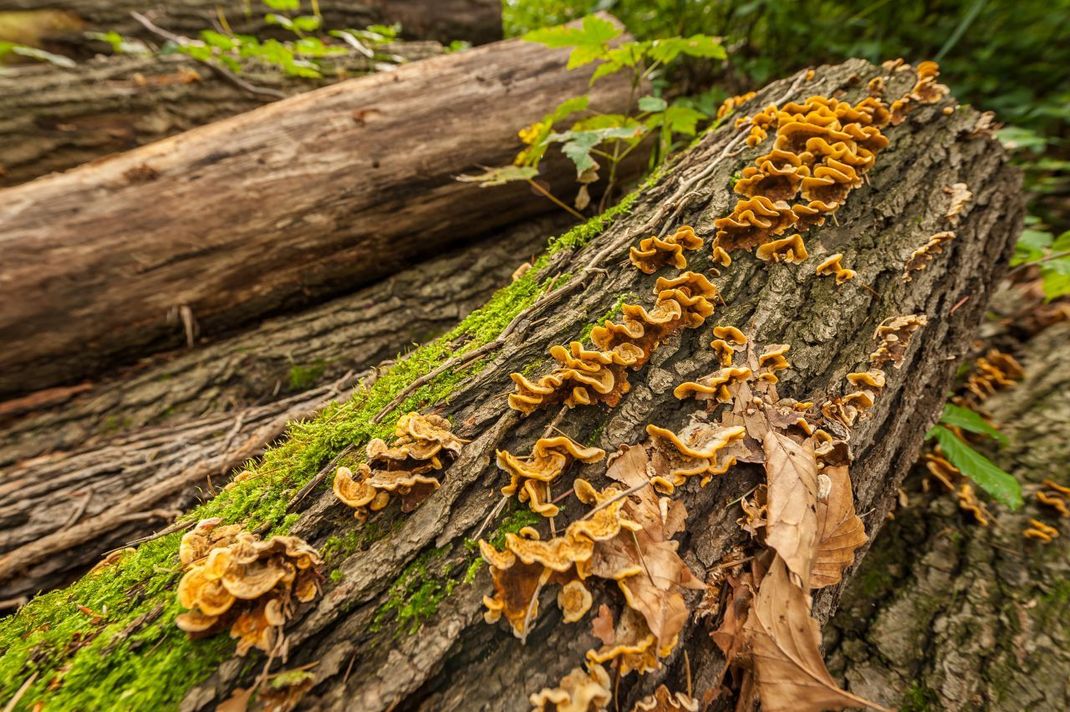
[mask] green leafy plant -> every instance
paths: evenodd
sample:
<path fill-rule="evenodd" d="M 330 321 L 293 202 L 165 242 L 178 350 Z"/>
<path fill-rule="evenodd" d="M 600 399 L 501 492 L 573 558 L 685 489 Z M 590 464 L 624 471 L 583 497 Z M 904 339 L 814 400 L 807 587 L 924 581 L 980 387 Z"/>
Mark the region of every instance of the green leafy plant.
<path fill-rule="evenodd" d="M 17 57 L 21 57 L 42 62 L 46 62 L 64 68 L 72 68 L 76 66 L 75 62 L 67 57 L 50 52 L 41 49 L 7 41 L 0 41 L 0 61 L 9 54 Z"/>
<path fill-rule="evenodd" d="M 948 460 L 964 475 L 996 500 L 1012 509 L 1018 509 L 1022 504 L 1021 486 L 1013 476 L 1002 469 L 949 429 L 953 427 L 993 439 L 1002 444 L 1006 443 L 1006 437 L 974 411 L 949 403 L 945 406 L 939 422 L 927 433 L 926 438 L 934 440 Z"/>
<path fill-rule="evenodd" d="M 604 210 L 616 187 L 619 165 L 649 138 L 654 137 L 651 162 L 656 165 L 676 147 L 678 139 L 696 136 L 701 122 L 709 121 L 713 106 L 683 99 L 668 100 L 660 95 L 660 81 L 666 68 L 682 57 L 721 60 L 727 56 L 718 39 L 704 35 L 635 41 L 619 41 L 623 30 L 615 23 L 600 16 L 587 16 L 577 25 L 536 29 L 524 35 L 524 39 L 550 47 L 570 50 L 567 66 L 570 70 L 596 63 L 590 82 L 592 86 L 607 77 L 621 73 L 627 73 L 631 92 L 625 113 L 601 113 L 592 108 L 589 95 L 568 98 L 539 120 L 518 132 L 525 147 L 516 155 L 514 166 L 522 170 L 489 169 L 484 175 L 463 177 L 487 185 L 497 185 L 510 180 L 526 180 L 538 191 L 579 217 L 590 201 L 587 185 L 598 180 L 603 171 L 607 173 L 606 187 L 598 211 Z M 575 165 L 579 188 L 573 209 L 551 195 L 535 178 L 542 160 L 554 146 Z M 558 126 L 567 120 L 573 120 L 565 129 Z M 642 93 L 649 85 L 653 93 Z"/>

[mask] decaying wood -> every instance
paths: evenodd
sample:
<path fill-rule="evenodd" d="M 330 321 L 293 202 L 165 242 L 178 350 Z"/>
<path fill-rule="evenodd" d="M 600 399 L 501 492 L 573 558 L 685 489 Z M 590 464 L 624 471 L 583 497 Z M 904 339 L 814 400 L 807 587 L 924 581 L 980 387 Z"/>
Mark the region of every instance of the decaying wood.
<path fill-rule="evenodd" d="M 510 372 L 541 361 L 551 344 L 566 343 L 628 293 L 647 304 L 654 278 L 641 275 L 626 261 L 627 247 L 652 232 L 667 232 L 686 222 L 708 236 L 713 220 L 727 212 L 735 198 L 727 188 L 734 173 L 763 150 L 742 148 L 745 132 L 727 127 L 705 138 L 638 199 L 631 211 L 578 253 L 559 252 L 548 269 L 571 273 L 571 280 L 522 316 L 501 348 L 435 412 L 451 416 L 461 437 L 471 438 L 444 478 L 443 486 L 411 515 L 389 509 L 379 516 L 380 537 L 341 561 L 324 594 L 287 630 L 290 668 L 314 662 L 315 686 L 301 703 L 308 709 L 513 710 L 523 708 L 530 693 L 555 684 L 597 644 L 588 623 L 564 625 L 548 591 L 543 592 L 539 616 L 524 645 L 501 625 L 484 623 L 481 600 L 490 587 L 484 570 L 470 584 L 462 582 L 474 554 L 465 545 L 500 500 L 503 477 L 493 464 L 495 448 L 524 453 L 558 412 L 555 408 L 524 418 L 506 406 Z M 815 260 L 838 251 L 859 276 L 841 287 L 815 275 L 813 265 L 767 264 L 741 253 L 717 281 L 726 302 L 707 323 L 736 325 L 759 344 L 790 343 L 792 368 L 782 380 L 780 394 L 810 400 L 843 393 L 845 375 L 867 360 L 875 326 L 891 315 L 925 313 L 929 323 L 916 334 L 901 370 L 890 370 L 887 388 L 851 435 L 856 506 L 871 538 L 894 502 L 897 488 L 940 408 L 954 369 L 978 322 L 996 275 L 1008 256 L 1023 214 L 1016 175 L 993 139 L 972 134 L 978 114 L 966 108 L 944 114 L 942 104 L 917 109 L 908 122 L 887 131 L 892 142 L 869 175 L 869 184 L 853 192 L 835 223 L 816 230 L 808 239 Z M 672 397 L 673 386 L 717 369 L 707 327 L 662 344 L 617 408 L 585 407 L 566 412 L 554 424 L 577 441 L 609 449 L 642 439 L 646 422 L 675 428 L 696 408 Z M 704 489 L 682 493 L 689 515 L 680 553 L 694 572 L 706 576 L 744 536 L 737 525 L 739 499 L 761 480 L 759 467 L 739 465 Z M 682 691 L 689 680 L 699 696 L 713 693 L 723 661 L 710 640 L 708 625 L 691 619 L 662 672 L 623 679 L 614 688 L 622 710 L 663 681 Z M 414 634 L 393 625 L 387 597 L 405 595 L 405 566 L 435 550 L 433 581 L 456 583 Z M 965 181 L 975 197 L 946 253 L 907 284 L 900 280 L 904 262 L 943 220 L 947 206 L 943 186 Z M 880 71 L 860 61 L 770 85 L 755 98 L 753 106 L 861 87 Z M 360 526 L 329 491 L 309 500 L 293 532 L 316 544 Z M 240 665 L 227 663 L 184 698 L 183 710 L 207 709 L 253 679 Z M 594 583 L 595 602 L 620 607 L 617 587 Z M 572 469 L 601 487 L 604 464 Z M 914 76 L 889 78 L 890 92 L 905 92 Z M 558 526 L 583 510 L 566 498 Z M 706 256 L 689 257 L 692 270 L 708 269 Z M 822 618 L 833 608 L 834 593 L 821 603 Z M 403 590 L 389 591 L 396 579 Z"/>
<path fill-rule="evenodd" d="M 587 87 L 590 70 L 566 71 L 567 52 L 515 40 L 404 65 L 394 72 L 350 80 L 297 96 L 64 173 L 0 191 L 0 338 L 6 346 L 0 358 L 0 396 L 71 382 L 148 352 L 179 346 L 194 334 L 213 335 L 269 313 L 310 304 L 397 270 L 409 260 L 515 221 L 556 210 L 548 201 L 534 198 L 524 182 L 483 189 L 454 178 L 480 165 L 508 164 L 517 148 L 516 128 L 536 119 L 562 98 L 589 92 L 599 110 L 618 111 L 627 103 L 629 90 L 623 79 Z M 545 181 L 562 192 L 574 184 L 575 170 L 563 159 L 547 162 Z"/>
<path fill-rule="evenodd" d="M 442 333 L 506 282 L 524 258 L 538 252 L 563 220 L 549 217 L 514 228 L 485 241 L 403 271 L 382 282 L 299 315 L 272 320 L 251 331 L 138 370 L 27 413 L 10 410 L 0 425 L 0 467 L 4 468 L 0 502 L 0 599 L 13 599 L 64 584 L 93 564 L 103 552 L 156 529 L 226 483 L 233 470 L 280 437 L 288 422 L 309 417 L 330 400 L 348 397 L 354 384 L 373 377 L 377 365 L 412 345 Z"/>
<path fill-rule="evenodd" d="M 1 0 L 0 11 L 58 11 L 69 13 L 87 29 L 118 32 L 126 36 L 144 36 L 144 28 L 131 18 L 132 11 L 145 13 L 173 31 L 193 36 L 202 29 L 221 29 L 220 16 L 224 16 L 230 28 L 237 32 L 260 34 L 273 29 L 263 18 L 270 10 L 264 6 L 239 0 L 184 0 L 177 2 L 166 0 L 79 0 L 74 4 L 60 0 Z M 465 40 L 479 45 L 502 38 L 501 5 L 497 0 L 361 0 L 354 2 L 343 0 L 319 0 L 318 5 L 325 26 L 332 29 L 361 28 L 377 23 L 401 23 L 407 37 L 442 41 Z M 72 22 L 61 23 L 68 31 L 61 35 L 46 36 L 42 39 L 77 45 L 84 43 L 84 37 L 70 30 Z M 304 13 L 311 14 L 312 8 L 309 3 L 302 3 Z"/>
<path fill-rule="evenodd" d="M 15 185 L 52 172 L 62 171 L 106 155 L 130 149 L 214 121 L 248 111 L 283 96 L 296 94 L 350 77 L 393 68 L 393 63 L 381 63 L 356 55 L 325 59 L 324 80 L 288 77 L 277 68 L 251 66 L 242 72 L 241 79 L 258 90 L 251 92 L 203 64 L 180 55 L 158 57 L 129 55 L 97 56 L 70 69 L 44 64 L 16 66 L 0 74 L 0 186 Z M 382 51 L 411 62 L 442 53 L 442 46 L 434 42 L 411 42 L 383 46 Z"/>
<path fill-rule="evenodd" d="M 1064 353 L 1070 338 L 1070 324 L 1063 322 L 1044 331 L 1015 352 L 1025 368 L 1025 380 L 984 403 L 1009 440 L 1009 445 L 992 453 L 993 459 L 1023 483 L 1026 503 L 1020 512 L 997 511 L 988 529 L 969 522 L 951 496 L 919 493 L 916 481 L 908 481 L 909 505 L 895 511 L 895 520 L 887 524 L 842 597 L 841 608 L 826 636 L 833 669 L 864 696 L 886 704 L 953 711 L 977 710 L 1070 709 L 1070 588 L 1070 521 L 1037 504 L 1032 495 L 1046 477 L 1068 485 L 1066 463 L 1070 461 L 1070 369 Z M 1022 538 L 1029 518 L 1037 518 L 1062 530 L 1052 542 L 1044 544 Z"/>

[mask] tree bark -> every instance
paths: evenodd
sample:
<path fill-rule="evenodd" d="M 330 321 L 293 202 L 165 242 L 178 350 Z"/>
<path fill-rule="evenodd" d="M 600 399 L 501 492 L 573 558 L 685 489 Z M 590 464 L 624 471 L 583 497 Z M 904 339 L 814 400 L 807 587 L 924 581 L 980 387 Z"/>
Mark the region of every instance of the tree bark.
<path fill-rule="evenodd" d="M 272 101 L 344 79 L 383 70 L 384 65 L 355 54 L 327 60 L 324 80 L 288 77 L 275 67 L 249 67 L 240 77 L 256 91 L 245 88 L 203 64 L 183 56 L 98 56 L 69 70 L 48 65 L 24 65 L 0 74 L 0 187 L 16 185 L 52 172 L 62 171 L 109 154 L 120 152 L 252 109 Z M 442 53 L 441 46 L 431 41 L 390 45 L 383 49 L 410 62 Z"/>
<path fill-rule="evenodd" d="M 991 454 L 994 460 L 1023 483 L 1027 503 L 1018 513 L 999 509 L 988 529 L 969 522 L 951 496 L 920 493 L 921 467 L 908 483 L 910 502 L 883 530 L 843 598 L 827 637 L 834 668 L 862 695 L 890 706 L 913 710 L 978 710 L 1069 709 L 1070 701 L 1070 538 L 1065 519 L 1060 520 L 1030 497 L 1046 477 L 1067 486 L 1066 463 L 1070 461 L 1070 365 L 1064 357 L 1070 326 L 1066 321 L 1049 328 L 1014 351 L 1026 369 L 1024 381 L 984 402 L 1011 444 Z M 1029 518 L 1037 518 L 1062 530 L 1053 543 L 1041 544 L 1022 538 Z"/>
<path fill-rule="evenodd" d="M 263 19 L 271 10 L 258 2 L 250 4 L 239 0 L 180 0 L 79 0 L 73 3 L 60 0 L 1 0 L 0 11 L 63 11 L 76 16 L 91 29 L 119 32 L 125 36 L 141 36 L 146 31 L 129 14 L 134 11 L 147 14 L 163 27 L 181 34 L 196 35 L 200 30 L 219 27 L 219 11 L 224 14 L 230 27 L 237 32 L 259 35 L 272 29 Z M 478 45 L 502 39 L 501 4 L 496 0 L 368 0 L 353 2 L 342 0 L 321 0 L 318 4 L 325 26 L 330 29 L 361 28 L 377 23 L 401 23 L 406 37 L 442 41 L 465 40 Z M 75 45 L 85 43 L 83 36 L 71 33 L 51 38 Z M 302 12 L 311 14 L 312 6 L 302 2 Z"/>
<path fill-rule="evenodd" d="M 272 320 L 244 334 L 173 357 L 43 406 L 37 396 L 18 411 L 11 402 L 0 418 L 0 467 L 6 468 L 0 494 L 0 600 L 12 601 L 66 584 L 97 561 L 102 553 L 153 531 L 227 483 L 232 471 L 284 434 L 287 423 L 313 416 L 328 402 L 349 397 L 354 385 L 374 379 L 378 366 L 414 343 L 427 341 L 448 329 L 506 282 L 525 257 L 538 253 L 562 218 L 549 217 L 510 229 L 484 241 L 403 271 L 377 284 L 297 316 Z"/>
<path fill-rule="evenodd" d="M 0 397 L 70 382 L 147 353 L 180 345 L 194 329 L 211 336 L 266 314 L 313 303 L 391 272 L 412 259 L 513 222 L 557 209 L 522 182 L 484 189 L 455 181 L 457 175 L 478 166 L 508 164 L 517 147 L 516 131 L 564 98 L 589 92 L 599 111 L 623 111 L 630 95 L 624 79 L 587 88 L 590 70 L 565 71 L 566 53 L 517 40 L 406 65 L 391 73 L 351 80 L 294 97 L 99 162 L 0 192 L 0 247 L 5 255 L 0 274 L 0 338 L 6 346 L 0 359 Z M 560 189 L 573 185 L 574 169 L 563 159 L 546 162 L 544 180 Z"/>
<path fill-rule="evenodd" d="M 654 280 L 627 264 L 627 248 L 640 238 L 691 223 L 703 235 L 736 202 L 730 184 L 736 172 L 769 147 L 743 148 L 746 132 L 728 124 L 678 159 L 599 235 L 582 246 L 566 243 L 541 267 L 540 278 L 564 277 L 516 319 L 503 341 L 440 401 L 425 405 L 450 418 L 461 437 L 471 439 L 443 477 L 443 487 L 411 514 L 389 508 L 361 527 L 328 490 L 290 500 L 298 519 L 289 530 L 318 546 L 333 537 L 356 536 L 361 544 L 329 560 L 332 571 L 323 596 L 302 610 L 287 629 L 288 667 L 309 665 L 315 682 L 300 704 L 307 709 L 515 710 L 523 708 L 529 694 L 557 682 L 597 644 L 587 622 L 565 626 L 547 590 L 525 646 L 503 627 L 483 622 L 481 597 L 490 589 L 485 568 L 470 582 L 467 575 L 475 555 L 467 544 L 501 500 L 502 474 L 493 463 L 496 448 L 525 453 L 550 422 L 579 442 L 609 449 L 642 440 L 647 422 L 676 429 L 696 410 L 673 397 L 673 385 L 717 370 L 707 328 L 682 333 L 658 347 L 650 363 L 630 378 L 632 387 L 618 406 L 539 411 L 524 419 L 506 406 L 512 371 L 540 372 L 548 347 L 575 339 L 625 298 L 647 304 Z M 974 134 L 978 114 L 966 107 L 943 113 L 950 101 L 916 110 L 909 122 L 887 131 L 892 144 L 832 221 L 808 237 L 812 259 L 802 266 L 764 263 L 740 252 L 716 281 L 725 301 L 708 323 L 738 326 L 757 344 L 790 343 L 792 367 L 780 382 L 780 395 L 816 401 L 842 393 L 845 376 L 867 360 L 875 327 L 891 315 L 925 313 L 930 321 L 914 338 L 900 370 L 893 370 L 875 406 L 851 433 L 855 503 L 871 538 L 883 522 L 925 433 L 940 409 L 957 360 L 965 350 L 1023 218 L 1018 176 L 993 138 Z M 737 525 L 739 499 L 764 479 L 759 467 L 742 463 L 704 488 L 678 491 L 689 512 L 680 552 L 701 579 L 747 537 Z M 698 698 L 713 692 L 723 661 L 709 637 L 709 623 L 691 617 L 675 650 L 658 673 L 621 679 L 614 692 L 622 710 L 663 681 L 682 691 L 689 679 Z M 858 97 L 869 79 L 884 73 L 860 60 L 775 83 L 760 92 L 743 111 L 815 95 Z M 903 282 L 904 261 L 946 222 L 948 199 L 942 188 L 958 182 L 966 182 L 975 196 L 956 227 L 957 237 L 928 269 Z M 182 710 L 207 709 L 253 681 L 262 665 L 227 660 L 185 694 Z M 123 681 L 125 695 L 150 688 L 136 671 L 168 641 L 141 634 L 136 645 L 109 659 L 109 679 Z M 815 274 L 815 262 L 837 251 L 859 276 L 841 286 Z M 622 605 L 617 586 L 595 582 L 595 604 Z M 888 96 L 902 96 L 913 84 L 913 72 L 888 76 Z M 65 680 L 60 694 L 77 694 L 76 685 L 107 685 L 82 678 Z M 602 470 L 595 464 L 573 472 L 603 486 Z M 706 253 L 690 253 L 690 269 L 704 271 L 712 267 Z M 558 527 L 581 512 L 575 501 L 564 500 Z M 332 470 L 329 452 L 305 477 Z M 821 604 L 823 616 L 834 607 L 835 591 Z"/>

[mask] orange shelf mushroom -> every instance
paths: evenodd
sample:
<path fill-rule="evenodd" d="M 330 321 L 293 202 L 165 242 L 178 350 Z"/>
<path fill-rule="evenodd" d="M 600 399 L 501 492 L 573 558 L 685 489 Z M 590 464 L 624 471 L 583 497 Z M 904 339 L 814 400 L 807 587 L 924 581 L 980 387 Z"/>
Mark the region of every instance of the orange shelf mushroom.
<path fill-rule="evenodd" d="M 1032 518 L 1028 520 L 1029 526 L 1023 532 L 1024 537 L 1038 540 L 1044 543 L 1049 543 L 1059 536 L 1059 531 L 1058 529 L 1039 520 Z"/>
<path fill-rule="evenodd" d="M 802 238 L 798 233 L 784 238 L 768 242 L 758 246 L 755 255 L 759 260 L 777 262 L 786 262 L 794 264 L 802 264 L 809 256 Z"/>
<path fill-rule="evenodd" d="M 912 281 L 911 272 L 924 270 L 929 266 L 936 255 L 943 252 L 943 244 L 952 240 L 957 236 L 953 231 L 942 231 L 932 235 L 925 244 L 913 251 L 904 265 L 903 281 Z"/>
<path fill-rule="evenodd" d="M 607 709 L 612 699 L 612 694 L 610 689 L 611 678 L 603 666 L 595 664 L 588 666 L 587 670 L 577 667 L 564 677 L 556 688 L 546 688 L 529 696 L 529 701 L 532 706 L 532 712 L 594 712 Z"/>
<path fill-rule="evenodd" d="M 498 467 L 510 475 L 510 483 L 501 489 L 502 495 L 511 496 L 517 493 L 521 502 L 528 502 L 531 510 L 545 517 L 557 516 L 559 508 L 550 502 L 550 487 L 572 461 L 590 463 L 602 460 L 605 456 L 605 451 L 595 447 L 584 447 L 565 436 L 538 439 L 532 449 L 532 453 L 524 459 L 503 450 L 497 450 L 496 457 Z"/>
<path fill-rule="evenodd" d="M 395 427 L 395 437 L 391 445 L 378 438 L 372 439 L 366 446 L 367 462 L 359 464 L 356 474 L 349 467 L 340 467 L 336 472 L 332 487 L 337 498 L 353 509 L 355 518 L 364 522 L 370 512 L 379 511 L 388 505 L 392 496 L 400 498 L 402 511 L 411 512 L 441 486 L 434 474 L 444 469 L 456 457 L 465 442 L 453 434 L 448 420 L 439 416 L 408 413 L 401 417 Z"/>
<path fill-rule="evenodd" d="M 835 253 L 815 267 L 817 276 L 834 276 L 836 285 L 840 285 L 852 279 L 856 276 L 856 271 L 843 267 L 841 263 L 843 256 L 841 253 Z"/>
<path fill-rule="evenodd" d="M 869 355 L 870 364 L 875 368 L 879 369 L 890 362 L 897 369 L 901 367 L 911 340 L 913 333 L 923 326 L 927 324 L 927 317 L 923 314 L 914 314 L 889 317 L 878 326 L 873 337 L 878 340 L 878 345 L 874 352 Z"/>
<path fill-rule="evenodd" d="M 647 433 L 679 460 L 682 460 L 681 466 L 670 471 L 669 478 L 674 486 L 681 486 L 691 477 L 700 476 L 700 487 L 704 487 L 714 476 L 726 473 L 736 462 L 736 458 L 732 455 L 723 462 L 719 461 L 720 453 L 734 443 L 742 440 L 746 434 L 746 427 L 736 426 L 721 428 L 702 423 L 694 423 L 679 434 L 651 423 L 646 426 Z"/>
<path fill-rule="evenodd" d="M 647 274 L 653 274 L 659 269 L 669 264 L 678 269 L 686 269 L 688 265 L 684 250 L 696 250 L 702 248 L 703 240 L 695 232 L 693 228 L 685 225 L 678 228 L 675 233 L 662 239 L 657 236 L 652 236 L 641 240 L 638 245 L 630 248 L 629 259 L 636 268 Z"/>
<path fill-rule="evenodd" d="M 976 497 L 972 485 L 962 482 L 956 494 L 960 509 L 969 513 L 974 521 L 979 525 L 983 527 L 988 527 L 990 520 L 990 516 L 985 506 Z"/>
<path fill-rule="evenodd" d="M 619 403 L 621 396 L 630 390 L 626 372 L 641 368 L 663 340 L 683 328 L 697 328 L 715 311 L 711 299 L 718 297 L 718 289 L 704 276 L 694 272 L 686 272 L 674 278 L 658 277 L 653 290 L 657 297 L 653 308 L 649 310 L 640 305 L 624 304 L 621 308 L 623 316 L 620 324 L 609 320 L 592 330 L 591 339 L 597 350 L 587 350 L 578 342 L 573 342 L 567 350 L 560 345 L 552 347 L 549 354 L 561 365 L 535 382 L 519 373 L 510 374 L 516 388 L 509 396 L 509 406 L 527 415 L 547 404 L 563 401 L 570 407 L 601 402 L 613 407 Z"/>
<path fill-rule="evenodd" d="M 974 368 L 967 378 L 965 386 L 967 391 L 975 396 L 979 401 L 983 401 L 998 391 L 1011 387 L 1024 377 L 1024 371 L 1021 365 L 1012 355 L 993 349 L 975 361 Z"/>
<path fill-rule="evenodd" d="M 710 400 L 715 399 L 720 402 L 728 402 L 732 400 L 732 395 L 729 386 L 749 380 L 752 376 L 751 368 L 727 366 L 710 375 L 700 378 L 695 381 L 682 383 L 673 390 L 675 398 L 682 400 L 693 396 L 697 400 Z"/>
<path fill-rule="evenodd" d="M 755 197 L 740 201 L 730 215 L 713 221 L 716 229 L 716 245 L 727 251 L 738 249 L 750 249 L 765 242 L 789 229 L 799 219 L 788 203 L 782 200 L 774 201 L 767 197 L 759 195 Z"/>
<path fill-rule="evenodd" d="M 231 637 L 238 639 L 237 654 L 244 655 L 254 647 L 270 654 L 278 645 L 283 627 L 294 613 L 294 600 L 303 603 L 313 600 L 319 593 L 318 567 L 323 563 L 318 552 L 296 536 L 274 536 L 264 542 L 249 532 L 234 532 L 233 525 L 221 528 L 214 519 L 203 521 L 183 537 L 180 547 L 180 560 L 188 569 L 179 582 L 177 593 L 179 603 L 188 610 L 175 617 L 178 627 L 192 636 L 215 633 L 229 621 Z M 212 547 L 204 554 L 205 546 Z"/>

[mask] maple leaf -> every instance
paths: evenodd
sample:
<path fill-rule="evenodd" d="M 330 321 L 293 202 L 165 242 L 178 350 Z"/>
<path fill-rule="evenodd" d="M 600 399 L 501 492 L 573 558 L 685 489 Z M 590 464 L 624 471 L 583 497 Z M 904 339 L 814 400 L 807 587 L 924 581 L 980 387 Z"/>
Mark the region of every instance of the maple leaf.
<path fill-rule="evenodd" d="M 851 480 L 846 466 L 825 467 L 819 477 L 829 477 L 830 487 L 827 498 L 817 500 L 817 533 L 808 587 L 814 589 L 833 585 L 842 581 L 842 571 L 853 563 L 855 550 L 867 541 L 864 524 L 855 513 Z"/>
<path fill-rule="evenodd" d="M 817 532 L 818 465 L 811 441 L 807 440 L 801 444 L 771 429 L 766 435 L 763 444 L 768 487 L 767 494 L 768 507 L 765 543 L 781 556 L 795 580 L 801 585 L 809 580 Z"/>
<path fill-rule="evenodd" d="M 778 556 L 762 580 L 751 611 L 744 625 L 754 660 L 758 692 L 763 712 L 803 712 L 850 707 L 872 708 L 885 712 L 885 708 L 840 689 L 827 670 L 820 653 L 820 626 L 811 616 L 809 595 L 794 583 L 785 561 Z"/>

